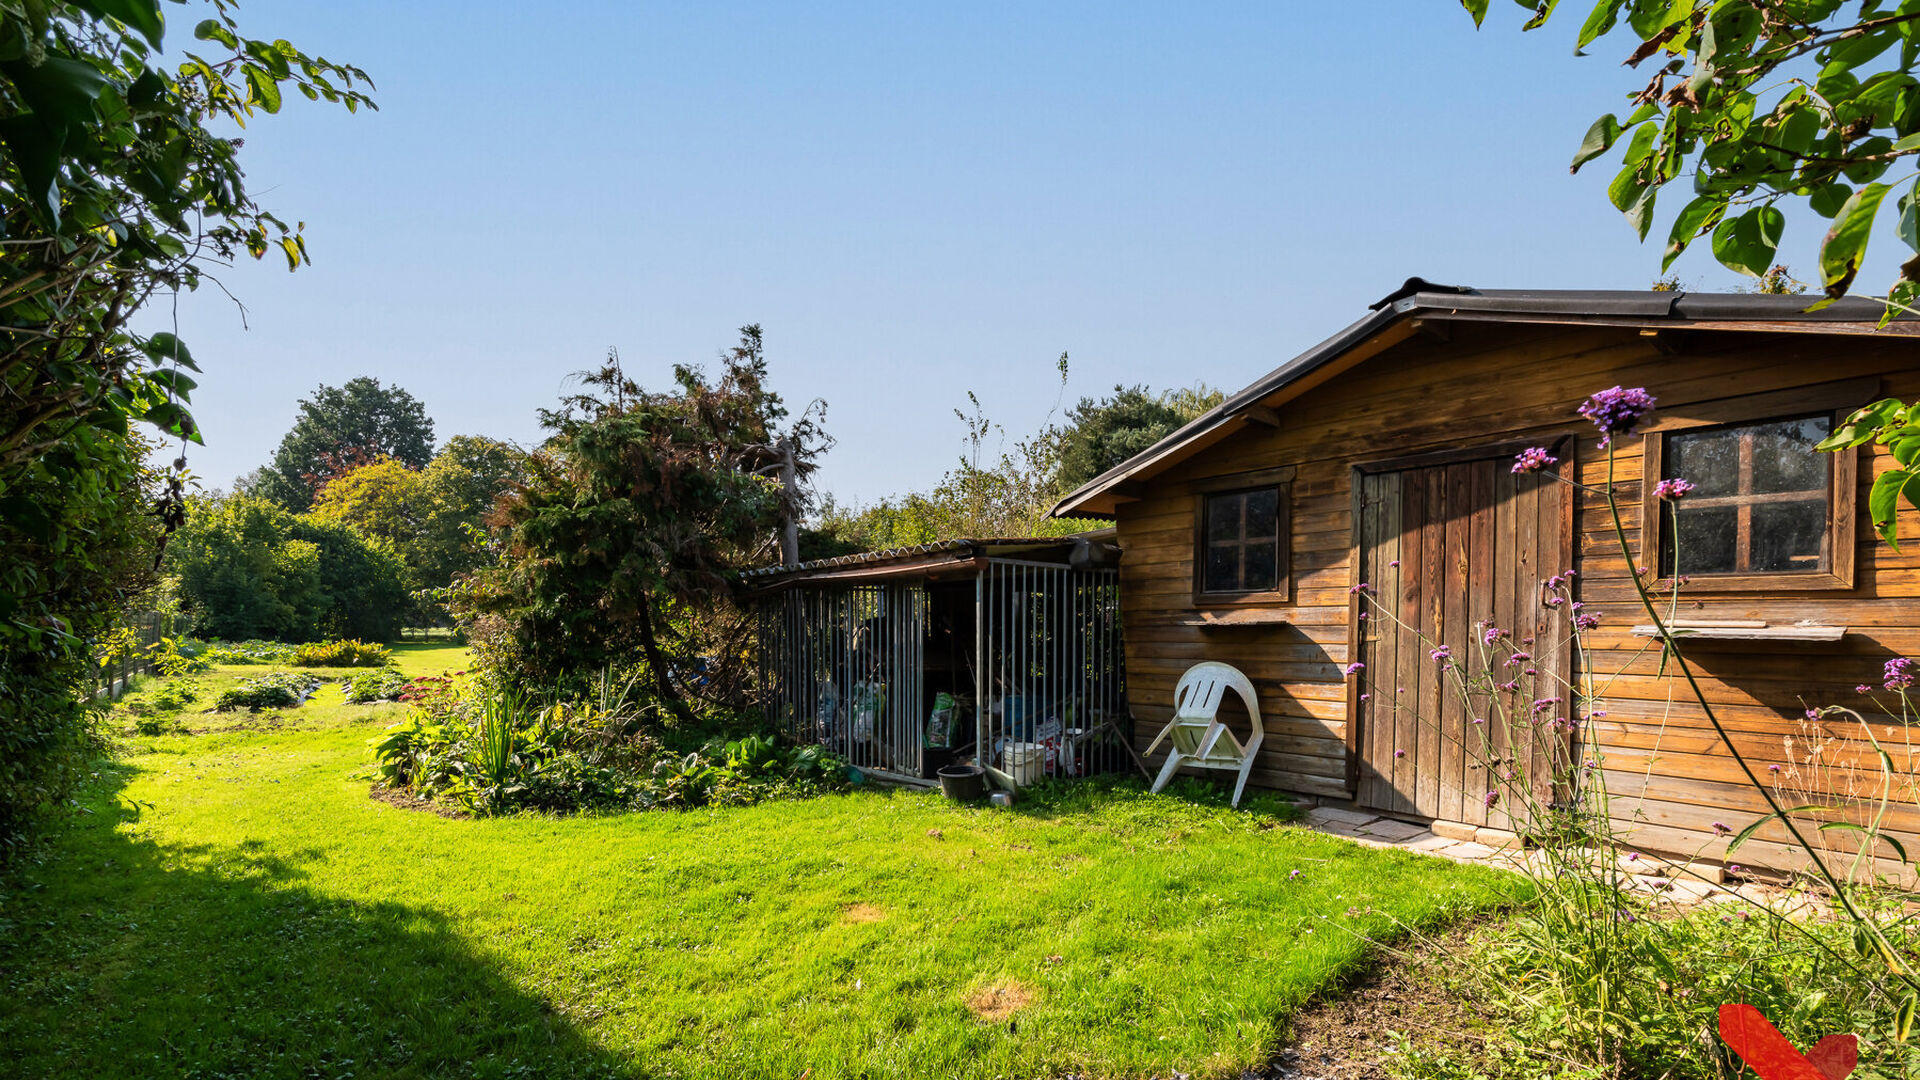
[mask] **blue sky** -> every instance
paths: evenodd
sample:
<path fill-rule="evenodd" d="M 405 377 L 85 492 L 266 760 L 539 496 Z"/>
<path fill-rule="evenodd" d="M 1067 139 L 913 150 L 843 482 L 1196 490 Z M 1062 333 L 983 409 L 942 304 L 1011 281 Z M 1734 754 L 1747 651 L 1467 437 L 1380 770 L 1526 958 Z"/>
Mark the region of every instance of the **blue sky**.
<path fill-rule="evenodd" d="M 1571 56 L 1576 20 L 1522 35 L 1520 7 L 1500 3 L 1481 32 L 1452 0 L 1389 0 L 1373 4 L 567 4 L 250 0 L 240 11 L 244 29 L 366 68 L 382 110 L 353 116 L 299 99 L 249 129 L 242 160 L 263 203 L 305 224 L 314 265 L 291 275 L 271 261 L 222 274 L 247 316 L 212 287 L 180 299 L 178 325 L 206 372 L 195 405 L 209 445 L 192 453 L 193 468 L 213 487 L 267 461 L 306 392 L 365 373 L 402 385 L 424 401 L 442 437 L 471 432 L 530 442 L 569 373 L 596 365 L 612 346 L 645 384 L 664 384 L 671 363 L 709 360 L 748 321 L 765 326 L 776 387 L 796 405 L 822 397 L 837 445 L 817 482 L 843 499 L 863 501 L 932 484 L 959 454 L 967 390 L 1016 437 L 1040 425 L 1057 399 L 1056 356 L 1072 354 L 1068 401 L 1122 384 L 1240 386 L 1347 323 L 1409 275 L 1485 287 L 1643 288 L 1658 275 L 1659 240 L 1640 245 L 1605 199 L 1606 162 L 1569 177 L 1566 163 L 1589 123 L 1645 77 L 1618 66 L 1624 40 Z M 1722 289 L 1739 282 L 1698 249 L 1674 267 L 1690 288 Z M 1781 258 L 1810 271 L 1820 229 L 1794 219 Z M 1883 234 L 1861 280 L 1871 288 L 1889 281 L 1898 258 Z"/>

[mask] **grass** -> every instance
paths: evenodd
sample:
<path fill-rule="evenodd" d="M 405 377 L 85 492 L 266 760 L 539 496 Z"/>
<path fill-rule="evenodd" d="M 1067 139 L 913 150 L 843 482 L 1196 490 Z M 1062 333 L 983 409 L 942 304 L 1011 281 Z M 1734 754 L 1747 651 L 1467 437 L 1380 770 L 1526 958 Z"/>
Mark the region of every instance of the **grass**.
<path fill-rule="evenodd" d="M 370 800 L 364 742 L 404 708 L 346 706 L 335 683 L 276 721 L 186 715 L 195 734 L 133 738 L 85 797 L 85 813 L 0 884 L 0 1042 L 16 1075 L 215 1077 L 475 1076 L 825 1077 L 1229 1074 L 1265 1058 L 1291 1011 L 1362 960 L 1362 935 L 1390 934 L 1395 919 L 1427 926 L 1512 896 L 1514 878 L 1403 853 L 1368 850 L 1283 823 L 1272 809 L 1239 812 L 1122 786 L 1066 785 L 1028 797 L 1013 811 L 949 805 L 933 794 L 875 791 L 741 808 L 564 819 L 454 820 Z M 403 646 L 401 663 L 416 674 L 465 664 L 458 648 Z M 211 688 L 262 669 L 226 667 L 199 677 Z"/>

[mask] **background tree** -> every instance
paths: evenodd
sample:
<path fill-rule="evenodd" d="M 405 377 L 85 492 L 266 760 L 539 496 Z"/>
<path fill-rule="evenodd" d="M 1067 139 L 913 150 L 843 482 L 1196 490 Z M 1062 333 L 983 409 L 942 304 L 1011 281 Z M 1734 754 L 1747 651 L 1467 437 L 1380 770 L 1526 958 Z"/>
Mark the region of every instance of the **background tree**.
<path fill-rule="evenodd" d="M 395 637 L 410 606 L 406 566 L 390 545 L 366 538 L 340 522 L 293 515 L 259 498 L 236 496 L 190 499 L 185 523 L 167 546 L 164 567 L 176 580 L 182 610 L 194 617 L 197 633 L 216 638 L 309 641 L 342 636 L 380 642 Z"/>
<path fill-rule="evenodd" d="M 1708 236 L 1715 259 L 1740 273 L 1759 278 L 1771 268 L 1787 222 L 1780 204 L 1801 202 L 1832 222 L 1818 246 L 1819 283 L 1829 299 L 1850 290 L 1889 194 L 1895 197 L 1888 227 L 1913 251 L 1920 254 L 1920 187 L 1911 158 L 1920 152 L 1920 11 L 1913 2 L 1814 0 L 1603 0 L 1591 8 L 1576 38 L 1576 53 L 1622 27 L 1636 40 L 1625 54 L 1628 67 L 1652 63 L 1651 76 L 1633 92 L 1627 117 L 1607 113 L 1592 125 L 1571 162 L 1575 171 L 1625 140 L 1621 167 L 1608 187 L 1609 198 L 1644 240 L 1652 225 L 1657 195 L 1684 178 L 1692 199 L 1676 213 L 1665 248 L 1663 270 L 1696 239 Z M 1887 295 L 1895 304 L 1912 305 L 1920 296 L 1920 257 L 1907 259 Z M 1533 30 L 1549 21 L 1558 3 L 1522 1 L 1533 14 L 1523 28 Z M 1478 24 L 1486 16 L 1489 0 L 1462 0 Z"/>
<path fill-rule="evenodd" d="M 420 497 L 424 515 L 415 558 L 423 588 L 440 588 L 490 562 L 498 551 L 485 522 L 501 497 L 509 493 L 524 474 L 526 453 L 510 443 L 480 436 L 453 436 L 420 474 Z"/>
<path fill-rule="evenodd" d="M 646 392 L 624 374 L 615 356 L 600 371 L 581 376 L 586 389 L 541 416 L 552 437 L 526 461 L 525 483 L 501 505 L 499 520 L 507 536 L 500 564 L 480 571 L 462 599 L 463 614 L 491 619 L 475 633 L 476 643 L 509 677 L 549 685 L 585 680 L 610 666 L 624 669 L 640 656 L 660 702 L 684 722 L 693 719 L 687 697 L 724 698 L 744 685 L 745 623 L 733 617 L 733 591 L 742 570 L 772 560 L 784 516 L 804 510 L 776 481 L 784 446 L 790 446 L 799 475 L 810 475 L 826 440 L 812 409 L 792 424 L 779 396 L 766 388 L 767 365 L 759 326 L 747 326 L 713 379 L 696 367 L 677 366 L 674 392 Z"/>
<path fill-rule="evenodd" d="M 151 570 L 157 537 L 181 515 L 181 460 L 167 479 L 146 472 L 134 424 L 145 420 L 175 438 L 199 439 L 185 404 L 196 368 L 188 349 L 173 334 L 134 335 L 126 322 L 154 293 L 195 288 L 213 265 L 278 249 L 292 268 L 306 262 L 304 239 L 256 203 L 246 188 L 232 128 L 279 109 L 287 87 L 353 109 L 368 103 L 363 72 L 307 56 L 287 42 L 240 38 L 229 1 L 207 4 L 193 41 L 170 41 L 171 58 L 160 61 L 163 23 L 160 0 L 0 0 L 0 298 L 0 667 L 0 857 L 17 845 L 33 815 L 62 801 L 89 753 L 88 640 L 108 628 Z"/>
<path fill-rule="evenodd" d="M 1113 394 L 1101 399 L 1083 398 L 1068 414 L 1068 421 L 1059 431 L 1060 451 L 1057 485 L 1063 495 L 1144 450 L 1224 400 L 1224 394 L 1203 385 L 1153 394 L 1141 385 L 1115 387 Z"/>
<path fill-rule="evenodd" d="M 444 619 L 441 593 L 459 576 L 474 571 L 496 553 L 484 519 L 520 473 L 525 454 L 508 443 L 477 436 L 456 436 L 420 471 L 387 456 L 351 469 L 327 482 L 317 493 L 308 517 L 318 522 L 342 525 L 398 554 L 406 565 L 408 590 L 416 596 L 408 615 L 414 626 Z"/>
<path fill-rule="evenodd" d="M 867 506 L 846 506 L 826 497 L 803 539 L 803 557 L 816 558 L 954 539 L 1005 536 L 1066 536 L 1105 525 L 1096 518 L 1050 518 L 1049 511 L 1065 493 L 1144 449 L 1224 399 L 1222 393 L 1202 386 L 1153 394 L 1143 387 L 1116 387 L 1113 395 L 1102 399 L 1082 398 L 1062 425 L 1049 425 L 995 454 L 986 449 L 990 440 L 1005 430 L 987 417 L 977 396 L 968 394 L 973 413 L 955 412 L 965 426 L 966 449 L 957 464 L 929 491 L 884 499 Z"/>
<path fill-rule="evenodd" d="M 420 402 L 400 386 L 383 386 L 378 378 L 360 376 L 339 387 L 319 386 L 313 395 L 300 401 L 299 414 L 260 478 L 259 494 L 296 513 L 309 509 L 315 493 L 331 479 L 385 456 L 416 470 L 425 467 L 433 455 L 433 424 Z"/>

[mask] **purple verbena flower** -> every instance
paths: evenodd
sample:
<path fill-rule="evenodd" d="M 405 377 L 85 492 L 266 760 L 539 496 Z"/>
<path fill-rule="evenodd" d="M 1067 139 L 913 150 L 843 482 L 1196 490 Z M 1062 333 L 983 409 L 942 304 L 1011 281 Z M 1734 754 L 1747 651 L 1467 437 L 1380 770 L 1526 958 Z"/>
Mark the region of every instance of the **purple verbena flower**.
<path fill-rule="evenodd" d="M 1498 801 L 1499 795 L 1498 790 L 1488 790 L 1483 797 L 1484 804 L 1488 808 L 1493 808 Z"/>
<path fill-rule="evenodd" d="M 1557 595 L 1549 595 L 1542 601 L 1544 605 L 1552 608 L 1556 608 L 1566 603 L 1565 598 Z"/>
<path fill-rule="evenodd" d="M 1389 561 L 1388 568 L 1396 568 L 1400 566 L 1400 560 L 1395 559 Z"/>
<path fill-rule="evenodd" d="M 1592 394 L 1578 409 L 1579 414 L 1590 420 L 1601 433 L 1600 447 L 1608 447 L 1613 436 L 1631 434 L 1640 421 L 1655 408 L 1655 399 L 1643 388 L 1616 387 Z"/>
<path fill-rule="evenodd" d="M 1352 677 L 1358 674 L 1365 669 L 1365 664 L 1361 662 L 1354 662 L 1347 665 L 1343 668 L 1344 674 L 1348 677 Z"/>
<path fill-rule="evenodd" d="M 1490 646 L 1498 643 L 1501 639 L 1511 636 L 1509 631 L 1490 624 L 1485 631 L 1483 637 L 1484 643 Z"/>
<path fill-rule="evenodd" d="M 1393 756 L 1396 758 L 1404 758 L 1406 751 L 1403 749 L 1395 749 Z"/>
<path fill-rule="evenodd" d="M 1901 690 L 1911 686 L 1914 680 L 1914 661 L 1904 657 L 1895 657 L 1885 662 L 1883 676 L 1883 684 L 1888 691 Z"/>
<path fill-rule="evenodd" d="M 1442 645 L 1434 649 L 1430 652 L 1430 659 L 1439 663 L 1445 664 L 1451 662 L 1451 654 L 1449 646 Z"/>
<path fill-rule="evenodd" d="M 1531 654 L 1526 651 L 1516 650 L 1508 656 L 1505 662 L 1509 666 L 1516 666 L 1529 660 L 1532 659 Z"/>
<path fill-rule="evenodd" d="M 1683 479 L 1677 478 L 1663 479 L 1655 486 L 1654 494 L 1657 498 L 1675 500 L 1682 498 L 1694 489 L 1695 485 Z"/>
<path fill-rule="evenodd" d="M 1581 613 L 1574 618 L 1574 625 L 1577 630 L 1591 630 L 1596 628 L 1600 625 L 1601 619 L 1599 615 L 1591 613 Z"/>
<path fill-rule="evenodd" d="M 1514 474 L 1537 472 L 1558 463 L 1558 459 L 1550 454 L 1542 447 L 1529 447 L 1519 453 L 1511 470 Z"/>
<path fill-rule="evenodd" d="M 1562 702 L 1562 698 L 1557 696 L 1534 700 L 1531 711 L 1536 715 L 1540 713 L 1553 710 Z"/>
<path fill-rule="evenodd" d="M 1716 835 L 1724 836 L 1728 834 L 1732 831 L 1730 827 L 1720 822 L 1714 821 L 1711 826 Z"/>
<path fill-rule="evenodd" d="M 1862 694 L 1868 694 L 1872 692 L 1872 687 L 1867 684 L 1860 684 L 1855 687 L 1857 693 Z"/>
<path fill-rule="evenodd" d="M 1364 592 L 1371 591 L 1373 587 L 1370 583 L 1362 582 L 1355 585 L 1350 588 L 1350 594 L 1358 594 Z"/>

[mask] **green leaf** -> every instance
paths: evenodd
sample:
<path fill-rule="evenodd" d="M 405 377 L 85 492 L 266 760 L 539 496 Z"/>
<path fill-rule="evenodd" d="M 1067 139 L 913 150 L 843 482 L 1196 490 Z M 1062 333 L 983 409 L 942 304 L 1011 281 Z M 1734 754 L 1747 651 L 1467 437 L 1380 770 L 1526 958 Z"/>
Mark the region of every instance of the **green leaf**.
<path fill-rule="evenodd" d="M 1863 187 L 1847 200 L 1835 218 L 1823 241 L 1820 252 L 1820 260 L 1827 296 L 1843 296 L 1857 274 L 1866 248 L 1873 221 L 1890 185 L 1875 183 Z"/>
<path fill-rule="evenodd" d="M 1880 430 L 1890 425 L 1905 410 L 1905 405 L 1900 399 L 1886 398 L 1858 409 L 1845 418 L 1839 428 L 1815 447 L 1819 451 L 1831 451 L 1859 446 L 1875 438 Z"/>
<path fill-rule="evenodd" d="M 1907 493 L 1909 503 L 1914 501 L 1915 495 L 1920 493 L 1920 475 L 1903 468 L 1890 470 L 1876 478 L 1870 490 L 1869 503 L 1870 520 L 1881 537 L 1897 554 L 1899 550 L 1896 535 L 1898 502 L 1904 490 L 1917 489 Z"/>
<path fill-rule="evenodd" d="M 1815 189 L 1809 196 L 1809 207 L 1823 217 L 1831 219 L 1836 215 L 1853 193 L 1853 188 L 1843 182 L 1834 181 Z"/>
<path fill-rule="evenodd" d="M 1915 1023 L 1916 1015 L 1920 1015 L 1920 995 L 1910 994 L 1897 1010 L 1893 1026 L 1893 1035 L 1896 1042 L 1905 1043 L 1910 1037 Z"/>
<path fill-rule="evenodd" d="M 1580 30 L 1575 47 L 1576 54 L 1589 44 L 1611 30 L 1615 24 L 1619 10 L 1624 4 L 1626 0 L 1599 0 Z"/>
<path fill-rule="evenodd" d="M 61 201 L 58 186 L 58 171 L 65 142 L 65 132 L 51 132 L 32 114 L 0 118 L 0 144 L 5 146 L 21 175 L 24 189 L 21 193 L 36 216 L 40 216 L 57 232 L 61 222 Z"/>
<path fill-rule="evenodd" d="M 142 418 L 174 436 L 185 438 L 195 443 L 204 445 L 200 433 L 189 412 L 177 403 L 164 401 L 155 404 L 147 409 Z"/>
<path fill-rule="evenodd" d="M 1647 159 L 1652 150 L 1654 142 L 1660 133 L 1658 126 L 1650 123 L 1639 126 L 1622 157 L 1625 165 L 1636 166 Z"/>
<path fill-rule="evenodd" d="M 1487 13 L 1489 5 L 1489 0 L 1461 0 L 1462 6 L 1473 18 L 1476 28 L 1481 26 Z"/>
<path fill-rule="evenodd" d="M 246 70 L 246 77 L 250 90 L 249 101 L 270 114 L 277 113 L 281 106 L 282 98 L 279 86 L 270 73 L 260 67 L 248 66 Z"/>
<path fill-rule="evenodd" d="M 1532 30 L 1544 25 L 1550 18 L 1557 6 L 1559 0 L 1540 0 L 1537 4 L 1531 3 L 1527 0 L 1519 0 L 1520 6 L 1534 8 L 1534 14 L 1522 27 L 1523 31 Z"/>
<path fill-rule="evenodd" d="M 1763 275 L 1771 267 L 1785 223 L 1785 215 L 1771 204 L 1751 208 L 1734 218 L 1724 220 L 1713 230 L 1712 251 L 1718 261 L 1730 268 L 1757 278 Z"/>
<path fill-rule="evenodd" d="M 1607 151 L 1623 131 L 1621 125 L 1611 112 L 1595 121 L 1586 134 L 1570 165 L 1570 172 L 1577 173 L 1582 165 Z"/>
<path fill-rule="evenodd" d="M 160 48 L 164 27 L 164 23 L 158 0 L 77 0 L 77 5 L 98 15 L 109 16 L 140 33 L 154 48 Z"/>
<path fill-rule="evenodd" d="M 1741 830 L 1728 845 L 1724 854 L 1729 855 L 1770 821 L 1800 814 L 1826 812 L 1834 808 L 1810 804 L 1783 809 L 1760 817 Z"/>
<path fill-rule="evenodd" d="M 199 369 L 186 345 L 170 332 L 163 331 L 150 336 L 141 346 L 145 353 L 159 363 L 176 363 L 195 371 Z"/>
<path fill-rule="evenodd" d="M 150 373 L 147 377 L 149 381 L 173 393 L 182 401 L 187 400 L 192 390 L 197 387 L 197 382 L 183 373 L 172 369 L 163 369 Z"/>
<path fill-rule="evenodd" d="M 1728 199 L 1723 195 L 1704 195 L 1694 199 L 1684 207 L 1674 222 L 1663 258 L 1662 267 L 1663 273 L 1695 238 L 1718 223 L 1726 210 Z"/>

